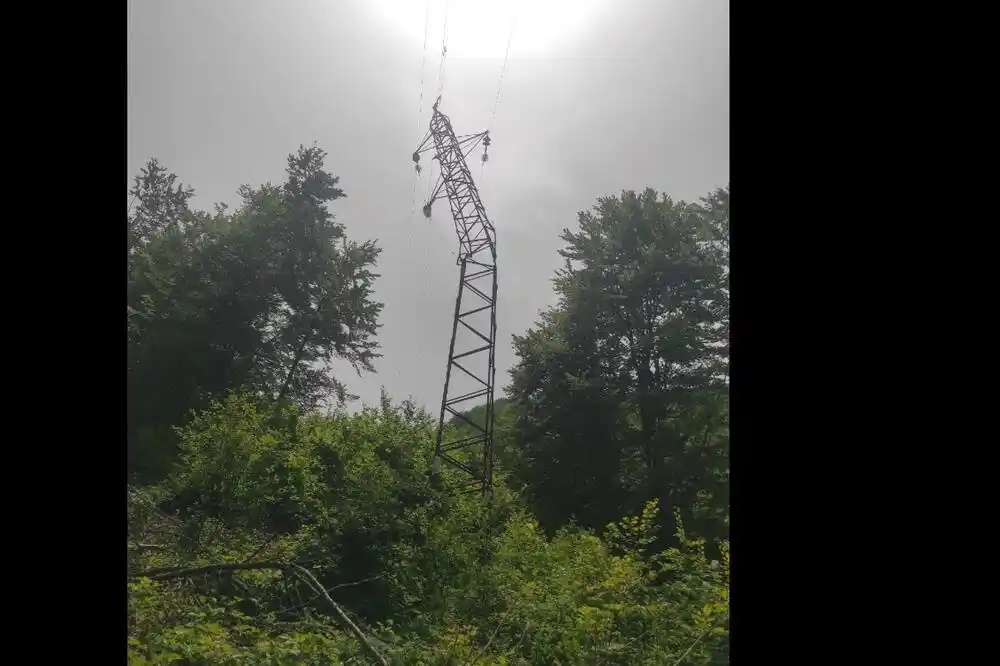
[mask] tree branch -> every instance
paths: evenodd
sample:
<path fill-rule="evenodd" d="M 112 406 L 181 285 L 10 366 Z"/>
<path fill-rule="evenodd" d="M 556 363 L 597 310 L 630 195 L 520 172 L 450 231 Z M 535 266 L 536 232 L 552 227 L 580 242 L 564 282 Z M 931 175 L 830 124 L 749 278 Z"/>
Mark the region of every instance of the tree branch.
<path fill-rule="evenodd" d="M 348 587 L 359 585 L 379 579 L 383 578 L 383 574 L 378 575 L 356 581 L 352 582 L 339 584 L 328 588 L 328 591 L 331 591 L 343 588 Z"/>
<path fill-rule="evenodd" d="M 712 627 L 709 627 L 696 637 L 694 641 L 673 665 L 674 666 L 679 666 L 684 660 L 704 637 L 708 634 Z"/>
<path fill-rule="evenodd" d="M 175 578 L 194 576 L 203 573 L 228 571 L 269 569 L 283 571 L 289 569 L 287 564 L 272 562 L 251 562 L 247 563 L 221 563 L 188 568 L 166 567 L 130 574 L 128 578 L 148 578 L 152 580 L 167 580 Z"/>
<path fill-rule="evenodd" d="M 262 552 L 269 546 L 277 539 L 277 534 L 274 534 L 269 537 L 247 558 L 246 558 L 245 562 L 250 562 Z"/>
<path fill-rule="evenodd" d="M 526 622 L 524 628 L 521 633 L 517 642 L 509 651 L 510 654 L 515 654 L 517 650 L 522 642 L 530 626 L 530 622 Z"/>
<path fill-rule="evenodd" d="M 464 666 L 471 666 L 476 663 L 483 654 L 484 654 L 491 644 L 502 626 L 502 620 L 498 623 L 487 642 L 476 655 L 464 664 Z"/>
<path fill-rule="evenodd" d="M 309 570 L 293 563 L 288 566 L 308 585 L 316 592 L 320 594 L 334 612 L 340 621 L 351 631 L 374 658 L 384 666 L 388 666 L 388 661 L 377 651 L 364 634 L 350 619 L 339 605 L 331 598 L 326 590 Z"/>
<path fill-rule="evenodd" d="M 148 578 L 152 580 L 164 580 L 194 576 L 203 573 L 229 571 L 262 570 L 267 569 L 280 571 L 293 574 L 301 580 L 326 602 L 343 627 L 350 631 L 373 657 L 383 666 L 388 666 L 388 662 L 375 648 L 364 634 L 329 595 L 327 591 L 311 572 L 298 564 L 274 562 L 245 562 L 243 563 L 224 563 L 185 568 L 169 567 L 131 574 L 128 578 Z"/>

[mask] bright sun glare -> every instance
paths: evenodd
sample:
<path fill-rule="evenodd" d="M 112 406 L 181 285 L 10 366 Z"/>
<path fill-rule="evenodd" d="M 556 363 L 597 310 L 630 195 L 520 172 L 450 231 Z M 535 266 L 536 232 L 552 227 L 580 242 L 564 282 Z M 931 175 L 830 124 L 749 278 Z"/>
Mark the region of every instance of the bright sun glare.
<path fill-rule="evenodd" d="M 383 18 L 399 32 L 402 37 L 421 46 L 424 38 L 425 20 L 429 9 L 427 54 L 429 59 L 439 53 L 447 8 L 447 34 L 448 58 L 503 58 L 513 21 L 515 25 L 510 51 L 511 57 L 543 55 L 551 51 L 558 41 L 577 32 L 592 15 L 599 0 L 424 0 L 371 0 Z"/>

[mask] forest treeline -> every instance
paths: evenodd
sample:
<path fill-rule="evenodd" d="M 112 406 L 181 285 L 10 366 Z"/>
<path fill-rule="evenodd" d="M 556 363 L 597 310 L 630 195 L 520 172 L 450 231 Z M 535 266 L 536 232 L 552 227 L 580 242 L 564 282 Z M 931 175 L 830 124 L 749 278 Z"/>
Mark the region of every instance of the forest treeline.
<path fill-rule="evenodd" d="M 344 195 L 318 147 L 301 148 L 289 156 L 284 184 L 240 187 L 240 205 L 207 212 L 192 209 L 193 190 L 153 159 L 137 175 L 128 197 L 127 363 L 128 653 L 129 664 L 538 664 L 704 665 L 728 663 L 729 594 L 728 483 L 729 191 L 722 188 L 691 204 L 648 190 L 603 197 L 562 234 L 562 267 L 552 281 L 558 302 L 512 342 L 517 360 L 496 410 L 496 494 L 489 505 L 478 496 L 454 493 L 429 479 L 436 423 L 424 406 L 383 394 L 380 406 L 348 413 L 349 383 L 330 371 L 333 360 L 346 360 L 359 372 L 374 372 L 381 305 L 373 296 L 380 248 L 372 241 L 351 239 L 330 211 Z M 480 406 L 467 416 L 482 419 Z"/>

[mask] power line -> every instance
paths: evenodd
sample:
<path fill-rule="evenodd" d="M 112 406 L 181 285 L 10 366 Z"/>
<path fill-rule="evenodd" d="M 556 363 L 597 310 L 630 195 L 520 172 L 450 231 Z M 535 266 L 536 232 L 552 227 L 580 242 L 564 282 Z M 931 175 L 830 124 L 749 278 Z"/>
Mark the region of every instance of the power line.
<path fill-rule="evenodd" d="M 445 66 L 447 51 L 448 27 L 448 19 L 450 0 L 445 5 L 444 21 L 442 41 L 442 48 L 438 76 L 439 82 L 437 96 L 439 101 L 443 93 Z"/>
<path fill-rule="evenodd" d="M 426 64 L 427 44 L 430 11 L 430 0 L 425 0 L 425 23 L 420 76 L 420 95 L 418 119 L 418 133 L 422 124 L 422 115 L 424 91 L 424 81 Z"/>
<path fill-rule="evenodd" d="M 426 65 L 427 44 L 430 10 L 430 0 L 425 0 L 425 23 L 420 74 L 418 117 L 418 133 L 422 123 L 425 76 Z M 419 170 L 415 170 L 415 174 L 411 194 L 411 207 L 408 218 L 410 221 L 415 210 L 415 200 L 416 186 L 419 179 Z"/>
<path fill-rule="evenodd" d="M 513 15 L 507 41 L 504 59 L 501 70 L 499 82 L 491 117 L 486 131 L 491 127 L 496 116 L 500 98 L 503 81 L 508 62 L 511 44 L 516 24 L 516 15 Z"/>
<path fill-rule="evenodd" d="M 508 36 L 503 63 L 501 69 L 498 87 L 491 116 L 486 131 L 488 133 L 494 122 L 496 117 L 503 83 L 509 57 L 510 50 L 516 24 L 516 13 L 511 17 L 511 24 Z M 486 155 L 484 154 L 481 164 L 480 185 L 483 184 L 485 172 Z"/>

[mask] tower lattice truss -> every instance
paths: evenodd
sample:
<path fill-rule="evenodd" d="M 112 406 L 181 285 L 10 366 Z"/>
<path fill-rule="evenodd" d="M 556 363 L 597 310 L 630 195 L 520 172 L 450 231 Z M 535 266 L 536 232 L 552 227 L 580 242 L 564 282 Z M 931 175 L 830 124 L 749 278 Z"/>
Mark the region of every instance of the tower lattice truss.
<path fill-rule="evenodd" d="M 435 449 L 434 469 L 439 470 L 441 461 L 464 472 L 463 488 L 480 491 L 492 498 L 497 281 L 495 234 L 465 159 L 481 143 L 484 147 L 483 162 L 488 158 L 489 132 L 456 137 L 449 119 L 438 108 L 440 98 L 434 105 L 429 131 L 412 156 L 419 172 L 420 155 L 429 151 L 440 166 L 440 175 L 422 212 L 429 219 L 433 202 L 444 195 L 448 199 L 459 243 L 459 281 Z M 485 399 L 484 418 L 469 418 L 463 413 Z M 454 419 L 463 424 L 462 428 L 446 428 L 446 424 Z"/>

